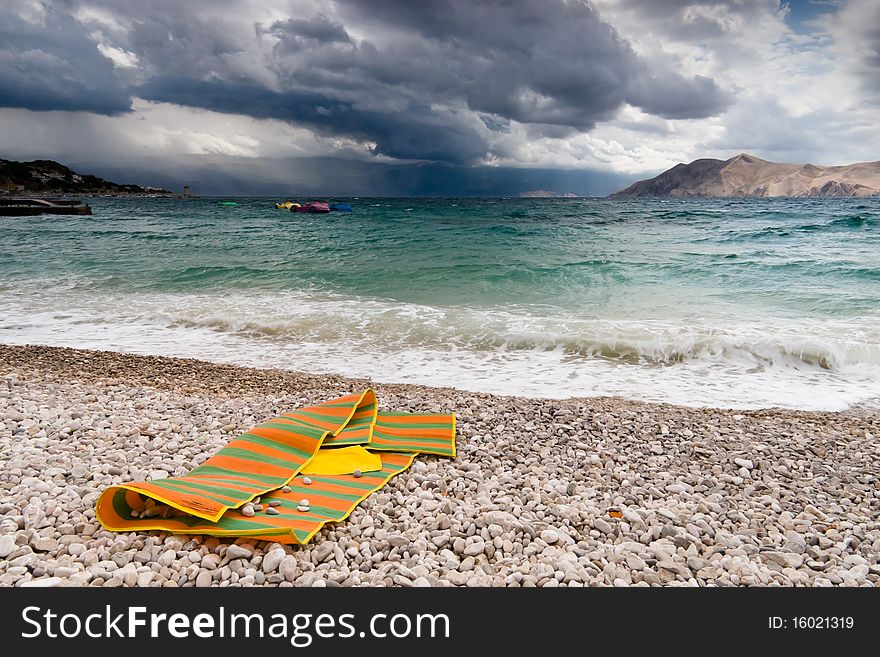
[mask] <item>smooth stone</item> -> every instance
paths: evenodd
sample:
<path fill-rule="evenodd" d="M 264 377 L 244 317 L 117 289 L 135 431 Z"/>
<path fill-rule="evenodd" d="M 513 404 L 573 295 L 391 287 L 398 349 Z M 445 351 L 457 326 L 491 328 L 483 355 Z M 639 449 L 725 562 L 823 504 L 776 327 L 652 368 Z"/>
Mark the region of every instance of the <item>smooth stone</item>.
<path fill-rule="evenodd" d="M 31 542 L 31 545 L 35 551 L 46 552 L 51 552 L 57 550 L 58 546 L 58 541 L 52 538 L 40 538 Z"/>
<path fill-rule="evenodd" d="M 464 550 L 464 554 L 468 556 L 476 556 L 481 554 L 485 551 L 486 544 L 481 540 L 466 546 Z"/>
<path fill-rule="evenodd" d="M 226 555 L 230 560 L 239 559 L 250 559 L 253 554 L 252 550 L 237 544 L 231 544 L 226 551 Z"/>
<path fill-rule="evenodd" d="M 62 579 L 58 577 L 50 577 L 46 578 L 40 578 L 21 583 L 20 587 L 35 588 L 42 588 L 59 587 L 62 583 Z"/>
<path fill-rule="evenodd" d="M 284 579 L 291 582 L 297 578 L 298 565 L 297 559 L 291 555 L 285 555 L 279 564 L 278 571 Z"/>
<path fill-rule="evenodd" d="M 555 530 L 551 529 L 545 529 L 540 534 L 541 541 L 542 540 L 549 545 L 552 545 L 558 542 L 560 538 L 559 532 Z"/>
<path fill-rule="evenodd" d="M 310 510 L 310 506 L 300 505 L 297 508 L 298 511 L 303 512 L 307 512 Z"/>
<path fill-rule="evenodd" d="M 272 507 L 268 507 L 265 512 L 269 515 L 279 515 L 280 513 L 276 508 Z"/>
<path fill-rule="evenodd" d="M 68 578 L 80 571 L 75 568 L 69 567 L 57 567 L 54 571 L 54 576 L 62 578 Z"/>
<path fill-rule="evenodd" d="M 310 503 L 308 499 L 304 498 L 299 501 L 299 505 L 304 506 L 309 506 Z"/>
<path fill-rule="evenodd" d="M 148 587 L 152 583 L 156 576 L 156 573 L 152 571 L 145 571 L 147 572 L 140 573 L 137 577 L 136 583 L 138 587 Z"/>
<path fill-rule="evenodd" d="M 14 552 L 17 548 L 15 537 L 12 535 L 5 535 L 0 538 L 0 559 L 4 559 Z"/>
<path fill-rule="evenodd" d="M 276 570 L 286 555 L 285 551 L 282 549 L 273 549 L 263 556 L 261 568 L 263 573 L 270 574 Z"/>
<path fill-rule="evenodd" d="M 268 502 L 268 506 L 271 507 L 277 507 L 281 505 L 281 501 L 275 500 Z"/>
<path fill-rule="evenodd" d="M 398 534 L 391 534 L 386 539 L 392 547 L 403 547 L 408 545 L 412 542 L 409 539 L 402 535 Z"/>
<path fill-rule="evenodd" d="M 627 565 L 631 570 L 636 571 L 642 571 L 647 567 L 645 562 L 638 555 L 632 554 L 628 554 L 626 557 L 626 561 Z"/>
<path fill-rule="evenodd" d="M 603 534 L 608 535 L 613 533 L 613 527 L 606 521 L 602 518 L 597 518 L 593 520 L 593 527 L 599 531 Z"/>
<path fill-rule="evenodd" d="M 312 484 L 312 480 L 308 477 L 304 477 L 301 482 L 305 485 L 310 485 Z"/>
<path fill-rule="evenodd" d="M 241 508 L 241 514 L 246 517 L 253 517 L 255 513 L 255 508 L 251 505 L 246 505 Z"/>
<path fill-rule="evenodd" d="M 358 478 L 362 477 L 363 473 L 359 470 L 355 470 L 353 474 L 354 478 Z"/>
<path fill-rule="evenodd" d="M 291 488 L 290 487 L 285 485 L 281 489 L 283 493 L 289 493 L 291 492 Z"/>
<path fill-rule="evenodd" d="M 163 566 L 168 567 L 173 563 L 176 558 L 176 552 L 172 549 L 168 549 L 161 554 L 156 561 L 159 565 Z"/>
<path fill-rule="evenodd" d="M 202 558 L 200 563 L 200 567 L 205 570 L 213 570 L 217 568 L 222 558 L 216 554 L 212 553 L 206 555 Z"/>
<path fill-rule="evenodd" d="M 327 561 L 333 555 L 335 546 L 331 542 L 327 541 L 319 544 L 314 548 L 312 554 L 313 558 L 313 562 L 320 563 Z"/>
<path fill-rule="evenodd" d="M 210 587 L 212 582 L 212 576 L 210 572 L 206 571 L 201 571 L 197 576 L 195 582 L 195 587 Z"/>

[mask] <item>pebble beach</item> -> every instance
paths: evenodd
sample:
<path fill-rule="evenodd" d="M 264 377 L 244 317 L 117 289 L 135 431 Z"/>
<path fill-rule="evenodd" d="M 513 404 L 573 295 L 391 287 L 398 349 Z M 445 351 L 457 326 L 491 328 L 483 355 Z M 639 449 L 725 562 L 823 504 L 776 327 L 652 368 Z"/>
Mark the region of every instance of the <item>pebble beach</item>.
<path fill-rule="evenodd" d="M 93 505 L 105 487 L 123 482 L 185 474 L 243 431 L 271 416 L 371 386 L 366 380 L 213 364 L 201 361 L 49 347 L 0 345 L 0 586 L 440 586 L 877 586 L 880 579 L 880 412 L 864 408 L 835 413 L 780 410 L 741 411 L 642 403 L 613 398 L 542 400 L 409 385 L 375 385 L 382 409 L 456 413 L 458 454 L 454 460 L 420 455 L 411 468 L 364 501 L 344 523 L 325 526 L 306 547 L 163 533 L 112 533 L 99 527 Z"/>

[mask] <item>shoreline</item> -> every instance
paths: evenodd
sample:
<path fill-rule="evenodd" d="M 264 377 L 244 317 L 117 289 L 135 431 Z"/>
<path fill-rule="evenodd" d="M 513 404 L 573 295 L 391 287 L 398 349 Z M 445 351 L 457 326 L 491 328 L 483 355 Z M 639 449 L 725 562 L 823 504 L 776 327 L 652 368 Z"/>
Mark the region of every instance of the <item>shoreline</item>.
<path fill-rule="evenodd" d="M 827 419 L 838 416 L 880 417 L 880 406 L 867 402 L 861 402 L 840 410 L 799 409 L 774 406 L 755 408 L 731 406 L 689 405 L 660 401 L 649 401 L 608 394 L 561 397 L 543 397 L 524 394 L 508 394 L 437 385 L 380 381 L 333 372 L 314 372 L 232 363 L 188 357 L 38 344 L 12 344 L 0 342 L 0 363 L 23 365 L 32 362 L 40 363 L 41 367 L 68 376 L 86 373 L 90 376 L 104 375 L 107 363 L 116 371 L 128 362 L 156 368 L 163 374 L 159 379 L 150 378 L 141 370 L 133 369 L 126 375 L 135 377 L 135 382 L 160 387 L 175 384 L 164 377 L 183 375 L 190 385 L 216 392 L 223 391 L 230 393 L 239 391 L 236 382 L 258 385 L 275 392 L 286 390 L 285 385 L 307 382 L 311 385 L 332 384 L 346 390 L 361 386 L 401 393 L 453 394 L 544 403 L 575 403 L 600 405 L 607 403 L 650 409 L 675 409 L 699 413 L 712 412 L 750 416 L 763 416 L 768 414 L 797 415 Z M 192 368 L 202 369 L 222 377 L 216 381 L 192 381 Z"/>
<path fill-rule="evenodd" d="M 840 412 L 698 408 L 597 397 L 558 400 L 514 397 L 405 384 L 372 384 L 367 380 L 210 363 L 197 360 L 37 346 L 0 346 L 0 457 L 8 463 L 0 477 L 4 500 L 0 509 L 0 586 L 43 581 L 48 585 L 231 586 L 251 585 L 584 586 L 879 585 L 880 525 L 877 516 L 880 414 L 860 408 Z M 325 527 L 308 546 L 301 547 L 160 533 L 110 533 L 94 524 L 94 500 L 106 486 L 148 475 L 165 476 L 185 473 L 233 437 L 272 414 L 369 386 L 375 388 L 382 408 L 457 413 L 459 456 L 455 459 L 423 458 L 359 506 L 346 522 Z"/>

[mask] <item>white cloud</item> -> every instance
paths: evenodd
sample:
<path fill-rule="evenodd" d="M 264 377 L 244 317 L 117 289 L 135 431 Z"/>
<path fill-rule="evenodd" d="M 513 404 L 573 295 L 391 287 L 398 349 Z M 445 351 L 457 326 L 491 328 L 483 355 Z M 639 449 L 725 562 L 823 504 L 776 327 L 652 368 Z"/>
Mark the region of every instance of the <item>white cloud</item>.
<path fill-rule="evenodd" d="M 735 94 L 735 103 L 722 115 L 706 119 L 668 122 L 666 135 L 641 129 L 645 123 L 657 123 L 652 117 L 633 118 L 631 110 L 624 110 L 612 121 L 601 124 L 589 135 L 596 144 L 613 143 L 623 150 L 602 150 L 613 169 L 631 172 L 655 171 L 700 157 L 727 157 L 744 150 L 776 161 L 810 161 L 827 164 L 839 164 L 875 158 L 880 145 L 875 109 L 866 104 L 866 92 L 855 78 L 865 54 L 864 43 L 880 20 L 868 20 L 868 4 L 880 15 L 880 6 L 873 0 L 848 2 L 837 15 L 831 5 L 827 13 L 806 25 L 807 32 L 797 33 L 786 23 L 787 5 L 765 0 L 747 0 L 738 3 L 694 4 L 672 0 L 632 1 L 594 0 L 601 13 L 639 53 L 670 59 L 685 73 L 711 76 L 722 88 Z M 867 34 L 861 41 L 853 41 L 853 34 Z"/>
<path fill-rule="evenodd" d="M 139 63 L 138 57 L 134 53 L 102 43 L 98 43 L 97 50 L 105 57 L 111 61 L 116 68 L 128 69 L 137 67 Z"/>
<path fill-rule="evenodd" d="M 132 113 L 110 116 L 97 115 L 85 112 L 33 112 L 21 109 L 0 109 L 0 134 L 4 134 L 3 157 L 28 158 L 34 153 L 50 153 L 58 159 L 79 160 L 85 152 L 96 163 L 106 164 L 137 158 L 170 158 L 186 155 L 216 155 L 246 158 L 274 158 L 307 157 L 344 153 L 349 157 L 375 159 L 363 146 L 350 139 L 319 136 L 310 130 L 275 120 L 260 120 L 245 116 L 221 113 L 135 99 Z"/>

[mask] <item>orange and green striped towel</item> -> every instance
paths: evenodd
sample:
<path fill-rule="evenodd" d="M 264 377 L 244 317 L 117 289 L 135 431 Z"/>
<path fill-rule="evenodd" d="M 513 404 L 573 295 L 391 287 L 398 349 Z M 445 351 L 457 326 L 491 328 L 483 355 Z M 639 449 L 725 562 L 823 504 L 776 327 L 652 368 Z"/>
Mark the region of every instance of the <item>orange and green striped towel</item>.
<path fill-rule="evenodd" d="M 374 391 L 360 392 L 275 417 L 238 436 L 201 465 L 184 476 L 112 486 L 103 492 L 96 505 L 96 517 L 108 531 L 162 530 L 171 532 L 222 536 L 245 536 L 285 543 L 306 543 L 326 522 L 342 522 L 359 503 L 395 475 L 405 470 L 419 453 L 455 457 L 455 416 L 451 414 L 422 414 L 379 411 Z M 322 474 L 307 467 L 320 451 L 322 456 L 315 463 L 337 463 L 326 468 L 338 474 Z M 248 517 L 241 512 L 243 506 L 259 497 L 264 509 Z M 369 471 L 337 473 L 358 462 L 358 454 Z M 299 505 L 302 499 L 308 500 L 307 510 Z"/>

